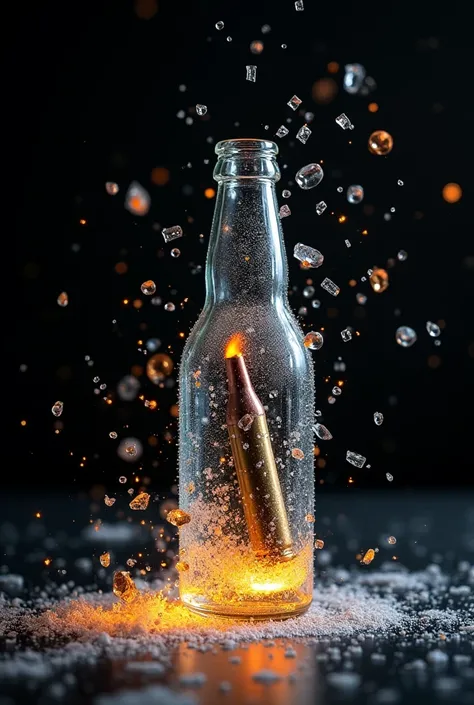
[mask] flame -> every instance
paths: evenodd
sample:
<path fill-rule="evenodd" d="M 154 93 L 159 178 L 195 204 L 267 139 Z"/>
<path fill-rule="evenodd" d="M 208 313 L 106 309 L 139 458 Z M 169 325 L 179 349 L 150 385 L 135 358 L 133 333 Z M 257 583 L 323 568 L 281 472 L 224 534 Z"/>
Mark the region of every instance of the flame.
<path fill-rule="evenodd" d="M 236 333 L 231 337 L 226 346 L 225 351 L 225 358 L 229 358 L 238 357 L 242 356 L 243 344 L 243 337 L 240 333 Z"/>

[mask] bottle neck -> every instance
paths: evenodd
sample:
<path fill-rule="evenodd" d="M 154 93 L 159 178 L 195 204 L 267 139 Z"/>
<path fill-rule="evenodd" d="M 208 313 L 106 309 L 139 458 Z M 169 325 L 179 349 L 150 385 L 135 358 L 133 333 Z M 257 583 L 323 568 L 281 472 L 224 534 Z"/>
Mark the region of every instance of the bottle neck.
<path fill-rule="evenodd" d="M 275 304 L 279 301 L 283 302 L 287 292 L 288 272 L 274 183 L 271 179 L 238 179 L 219 182 L 206 265 L 206 303 L 211 305 L 227 302 L 246 304 Z"/>

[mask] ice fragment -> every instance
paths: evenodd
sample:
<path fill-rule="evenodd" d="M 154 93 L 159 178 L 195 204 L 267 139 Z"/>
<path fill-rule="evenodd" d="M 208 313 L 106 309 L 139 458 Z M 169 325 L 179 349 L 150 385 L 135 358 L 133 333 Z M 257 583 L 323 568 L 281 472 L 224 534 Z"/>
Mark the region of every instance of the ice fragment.
<path fill-rule="evenodd" d="M 358 468 L 362 468 L 366 461 L 365 457 L 357 453 L 348 450 L 346 453 L 346 461 L 354 466 Z"/>

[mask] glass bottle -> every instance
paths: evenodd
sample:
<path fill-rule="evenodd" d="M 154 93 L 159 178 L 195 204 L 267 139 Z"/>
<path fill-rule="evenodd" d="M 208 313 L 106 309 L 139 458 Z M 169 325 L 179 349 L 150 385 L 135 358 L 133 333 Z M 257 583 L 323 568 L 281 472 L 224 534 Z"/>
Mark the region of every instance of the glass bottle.
<path fill-rule="evenodd" d="M 184 347 L 180 370 L 180 427 L 179 446 L 180 508 L 190 515 L 190 521 L 180 527 L 180 597 L 193 612 L 259 619 L 292 617 L 305 611 L 311 603 L 313 570 L 314 475 L 313 470 L 314 381 L 311 356 L 303 343 L 304 336 L 290 308 L 287 296 L 288 274 L 275 188 L 280 175 L 276 157 L 279 148 L 273 142 L 254 139 L 238 139 L 219 142 L 215 148 L 218 158 L 214 173 L 218 188 L 206 266 L 206 297 L 204 307 Z"/>

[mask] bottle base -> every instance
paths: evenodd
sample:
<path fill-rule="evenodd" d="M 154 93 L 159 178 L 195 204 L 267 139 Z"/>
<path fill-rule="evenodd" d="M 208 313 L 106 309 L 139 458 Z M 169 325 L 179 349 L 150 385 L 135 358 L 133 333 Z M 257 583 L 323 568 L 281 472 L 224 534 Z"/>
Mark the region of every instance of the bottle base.
<path fill-rule="evenodd" d="M 275 620 L 280 621 L 297 617 L 305 613 L 309 608 L 313 599 L 309 597 L 306 602 L 284 604 L 280 604 L 260 602 L 239 603 L 238 605 L 223 605 L 203 602 L 199 604 L 182 599 L 182 604 L 193 613 L 206 617 L 210 617 L 214 616 L 230 620 L 247 621 L 264 621 Z"/>

